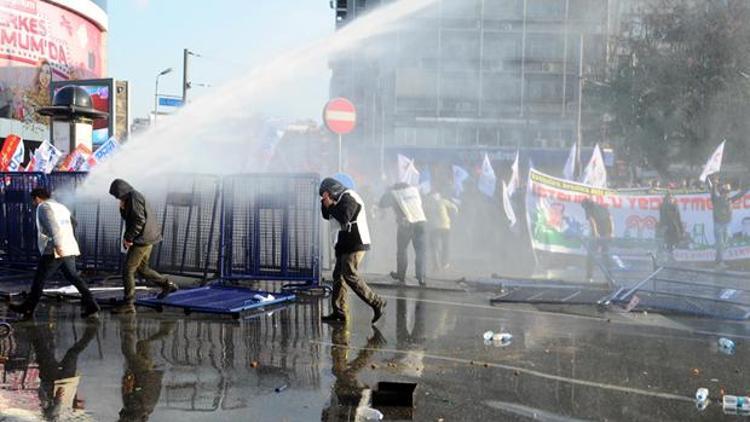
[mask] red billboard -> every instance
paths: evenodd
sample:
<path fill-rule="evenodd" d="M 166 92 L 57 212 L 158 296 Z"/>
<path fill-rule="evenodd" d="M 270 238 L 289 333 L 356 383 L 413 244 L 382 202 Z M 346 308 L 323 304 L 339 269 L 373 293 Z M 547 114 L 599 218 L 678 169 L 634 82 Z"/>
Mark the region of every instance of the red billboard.
<path fill-rule="evenodd" d="M 106 57 L 106 31 L 83 15 L 43 0 L 0 0 L 0 117 L 36 123 L 46 123 L 45 119 L 35 114 L 36 108 L 50 104 L 50 82 L 73 79 L 95 79 L 105 77 Z"/>

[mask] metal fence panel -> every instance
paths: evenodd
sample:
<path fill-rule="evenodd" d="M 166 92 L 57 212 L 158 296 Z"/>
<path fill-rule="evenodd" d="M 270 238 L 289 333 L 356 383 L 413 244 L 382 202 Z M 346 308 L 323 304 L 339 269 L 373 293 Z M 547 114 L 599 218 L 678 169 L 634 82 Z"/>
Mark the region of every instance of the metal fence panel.
<path fill-rule="evenodd" d="M 317 195 L 319 176 L 314 174 L 245 174 L 225 177 L 223 181 L 222 218 L 222 239 L 221 276 L 225 279 L 241 279 L 295 281 L 317 284 L 319 278 L 320 228 L 319 201 Z"/>
<path fill-rule="evenodd" d="M 163 272 L 190 275 L 202 275 L 204 279 L 211 273 L 218 274 L 219 239 L 218 230 L 219 226 L 218 211 L 221 184 L 219 176 L 203 175 L 171 175 L 165 179 L 165 185 L 158 194 L 163 198 L 155 201 L 156 193 L 150 203 L 158 205 L 155 210 L 161 226 L 163 239 L 156 249 L 152 259 L 153 267 Z"/>
<path fill-rule="evenodd" d="M 153 266 L 161 271 L 186 275 L 217 273 L 221 278 L 296 282 L 312 286 L 319 281 L 320 227 L 319 204 L 317 193 L 319 178 L 316 174 L 243 174 L 224 177 L 201 175 L 173 175 L 145 190 L 150 203 L 161 225 L 164 239 L 152 257 Z M 48 187 L 60 201 L 67 204 L 78 222 L 76 233 L 82 253 L 78 261 L 82 268 L 98 271 L 112 272 L 120 270 L 123 257 L 120 248 L 122 224 L 117 201 L 102 193 L 91 198 L 64 194 L 69 190 L 74 192 L 85 178 L 85 173 L 1 173 L 0 194 L 0 264 L 31 266 L 37 262 L 35 215 L 30 196 L 31 189 L 40 186 Z M 161 194 L 147 195 L 155 189 Z"/>
<path fill-rule="evenodd" d="M 31 190 L 38 187 L 47 187 L 44 173 L 0 173 L 0 262 L 14 266 L 33 266 L 38 261 L 36 222 L 35 214 L 30 194 Z"/>

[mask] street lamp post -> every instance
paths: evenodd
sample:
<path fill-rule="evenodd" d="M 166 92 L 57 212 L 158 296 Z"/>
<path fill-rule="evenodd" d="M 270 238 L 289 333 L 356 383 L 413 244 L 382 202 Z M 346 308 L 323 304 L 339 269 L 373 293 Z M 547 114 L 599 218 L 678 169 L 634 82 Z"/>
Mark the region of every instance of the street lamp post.
<path fill-rule="evenodd" d="M 158 108 L 159 77 L 163 76 L 173 71 L 172 67 L 165 69 L 158 74 L 157 74 L 155 82 L 154 104 L 154 108 L 153 115 L 154 113 L 153 121 L 154 127 L 157 118 Z"/>
<path fill-rule="evenodd" d="M 584 38 L 583 33 L 581 33 L 579 43 L 579 58 L 578 81 L 577 127 L 575 167 L 575 177 L 578 178 L 581 174 L 581 165 L 582 129 L 582 103 L 584 79 L 583 76 L 583 67 L 584 59 L 583 61 L 584 49 Z"/>

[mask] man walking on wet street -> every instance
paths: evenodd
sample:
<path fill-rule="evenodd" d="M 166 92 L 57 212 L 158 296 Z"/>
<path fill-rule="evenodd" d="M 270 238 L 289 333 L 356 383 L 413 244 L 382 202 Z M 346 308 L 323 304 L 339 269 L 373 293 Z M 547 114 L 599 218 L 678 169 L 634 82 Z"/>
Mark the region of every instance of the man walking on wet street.
<path fill-rule="evenodd" d="M 333 273 L 333 292 L 331 300 L 332 313 L 321 318 L 325 322 L 345 322 L 347 317 L 347 285 L 366 303 L 373 309 L 374 315 L 372 319 L 374 325 L 381 317 L 387 302 L 371 290 L 359 273 L 359 266 L 366 252 L 370 246 L 370 237 L 366 215 L 366 208 L 360 196 L 352 190 L 347 190 L 343 185 L 333 178 L 327 178 L 322 181 L 319 189 L 322 217 L 327 220 L 334 220 L 340 225 L 335 246 L 336 261 Z"/>
<path fill-rule="evenodd" d="M 67 281 L 74 285 L 81 295 L 82 317 L 93 319 L 98 318 L 99 307 L 95 301 L 86 283 L 79 274 L 76 268 L 76 256 L 80 255 L 79 247 L 74 232 L 74 220 L 68 208 L 51 198 L 49 191 L 44 188 L 36 188 L 31 191 L 32 201 L 36 207 L 37 245 L 41 256 L 36 271 L 29 295 L 23 303 L 8 305 L 11 311 L 21 314 L 23 319 L 30 319 L 43 293 L 45 281 L 59 269 Z"/>
<path fill-rule="evenodd" d="M 397 243 L 396 260 L 397 271 L 390 276 L 404 284 L 408 265 L 408 245 L 412 243 L 415 254 L 415 274 L 420 286 L 426 286 L 425 276 L 426 244 L 426 217 L 424 212 L 420 193 L 418 188 L 404 183 L 396 183 L 380 198 L 379 207 L 384 208 L 393 207 L 397 222 Z"/>
<path fill-rule="evenodd" d="M 153 212 L 147 204 L 144 196 L 125 181 L 120 179 L 115 179 L 110 186 L 109 193 L 120 201 L 120 213 L 125 223 L 125 229 L 122 241 L 123 248 L 127 250 L 126 260 L 123 268 L 124 298 L 124 303 L 111 311 L 116 314 L 126 314 L 135 312 L 135 277 L 136 273 L 148 281 L 162 288 L 157 298 L 162 299 L 179 288 L 176 285 L 160 274 L 149 267 L 149 261 L 154 245 L 162 240 L 161 232 Z"/>
<path fill-rule="evenodd" d="M 715 263 L 719 268 L 723 268 L 727 265 L 724 262 L 724 253 L 728 243 L 729 237 L 729 225 L 732 219 L 732 203 L 742 198 L 747 190 L 742 191 L 730 197 L 731 186 L 727 183 L 722 184 L 717 179 L 708 178 L 708 182 L 710 190 L 713 212 L 714 234 L 716 249 Z"/>

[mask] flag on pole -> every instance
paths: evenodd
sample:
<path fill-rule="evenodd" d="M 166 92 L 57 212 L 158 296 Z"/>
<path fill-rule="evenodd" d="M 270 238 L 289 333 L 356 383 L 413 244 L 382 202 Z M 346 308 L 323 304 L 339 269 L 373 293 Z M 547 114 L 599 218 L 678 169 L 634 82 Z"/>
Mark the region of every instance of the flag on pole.
<path fill-rule="evenodd" d="M 521 152 L 517 151 L 515 159 L 511 167 L 512 173 L 511 171 L 511 176 L 507 184 L 508 194 L 509 197 L 512 197 L 520 186 L 519 165 L 519 158 Z"/>
<path fill-rule="evenodd" d="M 81 166 L 80 171 L 88 171 L 100 163 L 108 159 L 119 151 L 120 145 L 114 137 L 111 137 L 103 144 L 90 156 L 85 164 Z"/>
<path fill-rule="evenodd" d="M 64 160 L 62 166 L 63 171 L 68 171 L 72 172 L 76 171 L 80 171 L 83 166 L 87 163 L 88 159 L 91 154 L 91 150 L 83 144 L 79 144 Z"/>
<path fill-rule="evenodd" d="M 62 152 L 53 145 L 46 139 L 35 151 L 26 169 L 27 172 L 41 172 L 48 174 L 52 172 L 59 161 L 63 156 Z"/>
<path fill-rule="evenodd" d="M 23 141 L 20 137 L 12 134 L 11 134 L 6 137 L 2 148 L 0 151 L 0 171 L 7 171 L 11 172 L 20 170 L 24 157 L 25 151 Z"/>
<path fill-rule="evenodd" d="M 582 183 L 591 186 L 601 188 L 607 188 L 607 175 L 604 161 L 601 150 L 598 144 L 595 147 L 590 160 L 584 171 L 583 176 Z"/>
<path fill-rule="evenodd" d="M 496 178 L 494 170 L 488 156 L 485 152 L 484 159 L 482 165 L 478 183 L 478 190 L 490 198 L 494 197 L 495 192 L 496 188 Z"/>
<path fill-rule="evenodd" d="M 469 174 L 466 170 L 461 167 L 456 165 L 452 165 L 454 197 L 459 198 L 463 192 L 464 188 L 463 185 L 466 180 L 469 176 Z"/>
<path fill-rule="evenodd" d="M 577 145 L 578 144 L 574 143 L 571 148 L 567 160 L 563 169 L 563 178 L 573 181 L 575 177 L 575 173 L 577 150 Z"/>
<path fill-rule="evenodd" d="M 720 172 L 723 159 L 724 148 L 726 141 L 725 139 L 716 149 L 707 162 L 699 178 L 701 182 L 705 182 L 708 176 Z"/>
<path fill-rule="evenodd" d="M 514 227 L 517 221 L 516 217 L 510 197 L 512 196 L 509 191 L 509 187 L 508 187 L 503 180 L 502 184 L 503 190 L 502 192 L 503 206 L 506 215 L 510 223 L 510 227 Z"/>
<path fill-rule="evenodd" d="M 398 172 L 399 180 L 401 183 L 405 183 L 411 186 L 419 186 L 420 177 L 420 173 L 416 168 L 414 164 L 414 160 L 398 153 Z"/>

